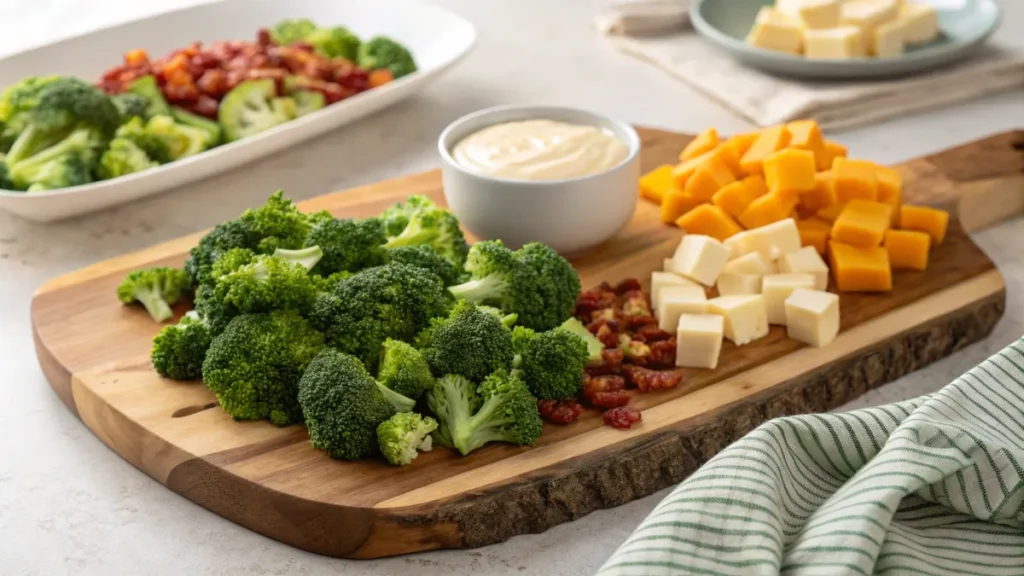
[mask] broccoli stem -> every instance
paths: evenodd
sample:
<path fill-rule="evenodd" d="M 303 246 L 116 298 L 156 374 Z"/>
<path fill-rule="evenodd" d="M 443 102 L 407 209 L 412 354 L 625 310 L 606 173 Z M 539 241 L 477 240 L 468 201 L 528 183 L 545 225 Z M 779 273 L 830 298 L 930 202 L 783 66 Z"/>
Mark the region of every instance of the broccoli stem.
<path fill-rule="evenodd" d="M 7 164 L 12 165 L 34 155 L 41 150 L 49 154 L 42 159 L 45 161 L 65 152 L 65 147 L 59 147 L 55 152 L 50 153 L 54 146 L 68 135 L 68 131 L 55 134 L 48 134 L 41 130 L 34 124 L 29 124 L 27 128 L 20 134 L 12 145 L 6 157 Z M 43 155 L 42 151 L 37 155 Z M 51 150 L 43 150 L 49 148 Z"/>
<path fill-rule="evenodd" d="M 398 412 L 411 412 L 415 406 L 416 401 L 396 392 L 377 382 L 378 387 L 384 395 L 387 400 L 393 405 Z"/>
<path fill-rule="evenodd" d="M 159 286 L 137 291 L 135 295 L 138 301 L 141 302 L 153 319 L 158 322 L 162 322 L 172 317 L 173 312 L 168 304 L 164 299 Z"/>
<path fill-rule="evenodd" d="M 458 299 L 462 299 L 477 303 L 499 298 L 507 287 L 507 282 L 501 277 L 492 275 L 476 280 L 471 280 L 462 284 L 449 287 L 448 290 Z"/>
<path fill-rule="evenodd" d="M 285 249 L 276 249 L 272 256 L 303 266 L 308 272 L 319 262 L 323 255 L 322 249 L 318 246 L 314 246 L 306 248 L 293 250 Z"/>
<path fill-rule="evenodd" d="M 508 419 L 493 419 L 493 414 L 500 406 L 504 399 L 499 395 L 490 395 L 478 411 L 463 425 L 453 432 L 455 446 L 463 455 L 467 455 L 474 450 L 490 442 L 507 440 L 506 436 L 501 429 L 504 425 L 512 423 Z"/>
<path fill-rule="evenodd" d="M 429 244 L 435 240 L 438 234 L 437 230 L 433 228 L 425 228 L 421 226 L 414 220 L 397 236 L 389 238 L 387 242 L 384 244 L 384 248 L 389 249 L 406 246 Z"/>

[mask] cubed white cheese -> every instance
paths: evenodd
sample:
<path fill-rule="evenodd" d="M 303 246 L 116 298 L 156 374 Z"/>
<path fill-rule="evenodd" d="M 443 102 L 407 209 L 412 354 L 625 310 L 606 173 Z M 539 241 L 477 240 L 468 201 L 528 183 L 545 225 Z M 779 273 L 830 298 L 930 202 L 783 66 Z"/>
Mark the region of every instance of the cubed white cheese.
<path fill-rule="evenodd" d="M 702 314 L 683 314 L 679 318 L 676 341 L 676 366 L 681 367 L 706 368 L 713 369 L 717 367 L 724 333 L 724 318 L 718 315 Z"/>
<path fill-rule="evenodd" d="M 688 234 L 683 239 L 673 258 L 673 267 L 686 277 L 696 281 L 706 286 L 712 286 L 728 261 L 729 251 L 721 242 L 708 236 Z"/>
<path fill-rule="evenodd" d="M 750 44 L 764 49 L 794 54 L 800 54 L 802 46 L 802 37 L 800 24 L 778 13 L 770 7 L 764 6 L 760 11 L 751 30 L 747 36 L 746 41 Z"/>
<path fill-rule="evenodd" d="M 840 23 L 845 26 L 850 25 L 860 27 L 866 47 L 871 45 L 875 29 L 880 26 L 897 18 L 900 12 L 899 2 L 895 0 L 847 0 L 841 7 Z"/>
<path fill-rule="evenodd" d="M 730 261 L 738 258 L 750 252 L 748 240 L 751 237 L 747 231 L 742 231 L 731 236 L 724 240 L 723 244 L 730 250 L 729 259 Z"/>
<path fill-rule="evenodd" d="M 695 285 L 693 282 L 678 275 L 668 272 L 662 272 L 656 271 L 652 272 L 650 293 L 652 308 L 657 311 L 660 293 L 663 289 L 669 286 L 691 286 Z"/>
<path fill-rule="evenodd" d="M 785 3 L 785 9 L 779 8 L 778 3 L 776 7 L 784 14 L 796 19 L 803 26 L 808 29 L 821 29 L 834 27 L 839 24 L 842 0 L 799 0 L 795 2 L 791 0 Z"/>
<path fill-rule="evenodd" d="M 749 236 L 745 241 L 747 252 L 756 251 L 767 260 L 773 262 L 785 254 L 799 250 L 801 246 L 800 234 L 794 219 L 789 218 L 757 228 L 748 230 Z"/>
<path fill-rule="evenodd" d="M 833 341 L 839 332 L 840 320 L 839 299 L 838 295 L 823 291 L 803 289 L 797 289 L 787 298 L 785 305 L 787 320 L 787 333 L 789 337 L 816 347 L 821 347 Z"/>
<path fill-rule="evenodd" d="M 720 295 L 738 295 L 761 294 L 762 275 L 739 274 L 724 272 L 718 276 L 716 287 Z"/>
<path fill-rule="evenodd" d="M 860 28 L 855 26 L 843 26 L 829 29 L 809 29 L 804 31 L 805 51 L 806 57 L 812 59 L 843 59 L 864 57 L 866 53 L 864 42 L 864 37 Z"/>
<path fill-rule="evenodd" d="M 713 314 L 721 315 L 724 319 L 724 336 L 739 346 L 743 345 L 763 337 L 767 335 L 769 330 L 766 314 L 765 301 L 763 295 L 730 295 L 717 297 L 708 301 L 709 311 Z"/>
<path fill-rule="evenodd" d="M 672 286 L 666 287 L 662 290 L 656 315 L 659 321 L 659 328 L 668 332 L 675 330 L 678 324 L 678 320 L 681 314 L 703 314 L 707 312 L 708 301 L 703 287 L 694 285 L 690 286 Z"/>
<path fill-rule="evenodd" d="M 879 58 L 893 58 L 902 55 L 904 50 L 904 21 L 897 19 L 878 26 L 874 31 L 873 42 L 871 49 L 873 55 Z"/>
<path fill-rule="evenodd" d="M 779 273 L 804 273 L 813 275 L 815 279 L 814 288 L 818 290 L 826 290 L 829 276 L 829 268 L 816 249 L 812 246 L 807 246 L 785 255 L 778 262 Z"/>
<path fill-rule="evenodd" d="M 911 45 L 932 42 L 939 34 L 938 14 L 935 8 L 928 4 L 920 2 L 904 2 L 900 9 L 899 17 L 903 24 L 904 39 L 905 43 Z"/>
<path fill-rule="evenodd" d="M 698 283 L 690 279 L 683 276 L 681 272 L 676 269 L 673 263 L 674 262 L 673 258 L 664 258 L 663 261 L 663 271 L 669 273 L 673 274 L 679 277 L 683 282 L 694 285 L 697 285 Z"/>
<path fill-rule="evenodd" d="M 776 267 L 774 263 L 766 259 L 758 252 L 751 252 L 733 260 L 729 261 L 723 269 L 722 273 L 753 275 L 762 276 L 768 274 L 775 273 Z"/>
<path fill-rule="evenodd" d="M 779 274 L 764 276 L 762 284 L 762 293 L 765 301 L 768 324 L 786 325 L 785 302 L 792 292 L 799 288 L 814 289 L 815 279 L 813 275 L 796 273 L 797 274 Z"/>

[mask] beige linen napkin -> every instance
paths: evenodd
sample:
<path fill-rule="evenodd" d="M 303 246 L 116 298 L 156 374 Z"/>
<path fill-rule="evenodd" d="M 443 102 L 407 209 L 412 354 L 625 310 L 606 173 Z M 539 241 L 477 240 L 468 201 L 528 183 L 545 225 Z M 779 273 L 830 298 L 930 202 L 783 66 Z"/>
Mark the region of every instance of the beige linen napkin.
<path fill-rule="evenodd" d="M 688 25 L 689 2 L 668 0 L 636 0 L 615 5 L 594 22 L 598 30 L 605 34 L 624 52 L 652 64 L 763 127 L 804 117 L 814 119 L 825 129 L 843 129 L 927 109 L 953 104 L 1014 87 L 1024 87 L 1024 53 L 989 44 L 970 59 L 945 68 L 905 78 L 868 81 L 807 81 L 775 77 L 741 65 L 700 38 Z"/>

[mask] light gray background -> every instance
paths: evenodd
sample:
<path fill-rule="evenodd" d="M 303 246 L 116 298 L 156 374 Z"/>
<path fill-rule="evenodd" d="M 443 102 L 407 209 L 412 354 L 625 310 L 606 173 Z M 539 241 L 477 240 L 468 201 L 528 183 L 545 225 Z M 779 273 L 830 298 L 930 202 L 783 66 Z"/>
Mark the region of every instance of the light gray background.
<path fill-rule="evenodd" d="M 457 69 L 413 100 L 284 154 L 226 175 L 121 208 L 56 225 L 37 225 L 0 214 L 0 573 L 24 575 L 99 574 L 107 575 L 394 574 L 592 574 L 652 508 L 663 493 L 534 535 L 478 550 L 438 552 L 388 560 L 353 562 L 319 557 L 274 542 L 231 523 L 166 490 L 112 453 L 69 413 L 50 390 L 38 368 L 32 347 L 28 305 L 33 291 L 47 279 L 97 261 L 212 226 L 265 199 L 278 186 L 299 199 L 438 166 L 433 142 L 444 125 L 461 115 L 486 106 L 509 103 L 571 105 L 595 109 L 637 123 L 695 132 L 712 124 L 725 133 L 752 128 L 745 121 L 649 67 L 618 54 L 589 28 L 590 18 L 604 3 L 586 0 L 442 0 L 442 4 L 472 20 L 481 36 L 475 53 Z M 898 162 L 996 132 L 1024 127 L 1024 93 L 1018 91 L 837 135 L 856 155 L 883 162 Z M 1007 279 L 1009 304 L 1004 319 L 988 339 L 932 366 L 863 397 L 855 406 L 884 403 L 931 392 L 1024 333 L 1024 260 L 1019 242 L 1024 236 L 1024 219 L 979 234 L 978 241 L 1000 266 Z M 152 12 L 192 4 L 195 0 L 0 0 L 0 54 L 64 36 Z M 1004 0 L 1005 23 L 997 38 L 1024 48 L 1024 2 Z"/>

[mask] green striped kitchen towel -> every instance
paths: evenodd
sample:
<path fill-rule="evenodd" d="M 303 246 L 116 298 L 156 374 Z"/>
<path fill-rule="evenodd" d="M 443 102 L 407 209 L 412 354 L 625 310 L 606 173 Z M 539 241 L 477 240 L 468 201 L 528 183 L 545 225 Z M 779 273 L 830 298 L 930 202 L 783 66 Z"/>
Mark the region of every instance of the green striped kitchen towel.
<path fill-rule="evenodd" d="M 1024 576 L 1024 342 L 1022 338 L 934 394 L 895 404 L 845 413 L 804 415 L 771 420 L 721 452 L 674 490 L 601 568 L 600 576 L 687 574 L 712 575 L 921 575 Z"/>

